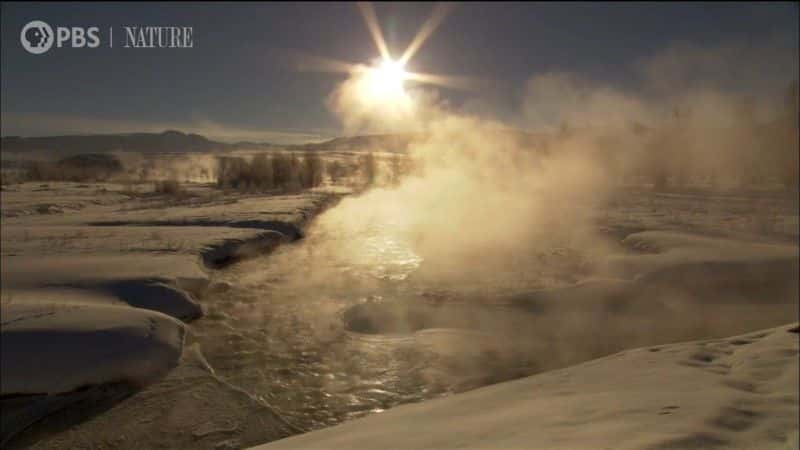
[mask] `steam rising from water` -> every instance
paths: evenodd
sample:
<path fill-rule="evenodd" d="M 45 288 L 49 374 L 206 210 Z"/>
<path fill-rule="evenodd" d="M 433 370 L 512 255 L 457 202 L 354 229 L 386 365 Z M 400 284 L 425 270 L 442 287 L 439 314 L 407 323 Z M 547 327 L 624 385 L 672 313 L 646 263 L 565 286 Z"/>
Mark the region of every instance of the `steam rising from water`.
<path fill-rule="evenodd" d="M 570 74 L 549 73 L 531 78 L 518 123 L 556 127 L 555 134 L 526 136 L 507 132 L 507 125 L 453 110 L 430 91 L 407 88 L 413 108 L 403 109 L 363 97 L 358 73 L 338 87 L 328 102 L 349 132 L 400 131 L 417 133 L 408 151 L 417 168 L 396 187 L 375 189 L 348 198 L 319 217 L 301 244 L 284 246 L 264 260 L 247 261 L 219 274 L 232 286 L 220 302 L 210 302 L 207 320 L 197 326 L 219 327 L 202 343 L 207 354 L 216 356 L 215 368 L 223 375 L 255 380 L 252 392 L 286 392 L 270 400 L 279 410 L 295 412 L 304 423 L 331 423 L 322 413 L 333 410 L 338 420 L 451 391 L 470 388 L 567 365 L 632 347 L 731 334 L 778 323 L 796 311 L 796 304 L 753 304 L 734 296 L 691 298 L 684 292 L 627 280 L 594 280 L 575 284 L 593 274 L 591 263 L 611 250 L 594 230 L 594 211 L 603 210 L 619 179 L 645 167 L 655 155 L 691 166 L 699 159 L 728 170 L 745 166 L 742 155 L 752 154 L 757 127 L 737 116 L 738 96 L 720 84 L 687 85 L 669 80 L 635 95 Z M 673 120 L 672 108 L 695 105 L 690 120 Z M 732 281 L 754 279 L 741 269 L 720 275 Z M 671 207 L 665 201 L 643 213 L 655 215 Z M 672 96 L 650 97 L 649 89 L 663 94 L 665 86 L 674 86 Z M 721 128 L 726 121 L 737 124 L 736 129 Z M 654 255 L 633 258 L 634 265 Z M 703 270 L 690 273 L 702 280 Z"/>
<path fill-rule="evenodd" d="M 701 48 L 678 44 L 630 67 L 641 87 L 636 92 L 589 80 L 577 74 L 553 72 L 535 75 L 528 81 L 517 124 L 550 132 L 539 141 L 503 131 L 505 124 L 458 112 L 439 99 L 434 91 L 408 87 L 409 108 L 363 98 L 361 86 L 363 74 L 357 73 L 340 85 L 329 100 L 329 105 L 349 132 L 402 131 L 419 133 L 408 149 L 418 171 L 395 188 L 375 190 L 344 202 L 335 213 L 353 220 L 367 220 L 374 216 L 401 223 L 419 251 L 430 257 L 445 256 L 454 264 L 470 255 L 502 254 L 562 242 L 589 248 L 599 246 L 591 232 L 590 209 L 602 203 L 622 177 L 663 166 L 675 173 L 711 174 L 742 178 L 756 171 L 773 176 L 796 155 L 796 133 L 764 132 L 763 126 L 784 119 L 786 88 L 797 75 L 796 43 L 774 40 Z"/>

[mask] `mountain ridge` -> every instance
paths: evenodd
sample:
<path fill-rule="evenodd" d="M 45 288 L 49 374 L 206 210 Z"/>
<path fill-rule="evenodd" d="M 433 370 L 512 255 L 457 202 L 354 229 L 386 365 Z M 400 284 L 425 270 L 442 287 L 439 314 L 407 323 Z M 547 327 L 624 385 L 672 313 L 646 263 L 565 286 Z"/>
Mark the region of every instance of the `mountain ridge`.
<path fill-rule="evenodd" d="M 199 153 L 217 151 L 256 150 L 319 151 L 371 151 L 404 152 L 412 142 L 425 139 L 425 133 L 374 134 L 336 137 L 322 142 L 300 144 L 282 145 L 265 142 L 257 142 L 241 141 L 233 143 L 214 141 L 202 135 L 174 130 L 166 130 L 160 133 L 137 132 L 110 134 L 82 134 L 28 137 L 14 136 L 3 136 L 0 140 L 0 151 L 11 153 L 18 153 L 30 151 L 56 151 L 64 155 L 84 153 L 102 153 L 116 151 L 138 152 L 147 154 L 168 153 Z M 521 142 L 543 142 L 543 135 L 514 130 L 499 130 L 498 133 L 511 136 Z"/>

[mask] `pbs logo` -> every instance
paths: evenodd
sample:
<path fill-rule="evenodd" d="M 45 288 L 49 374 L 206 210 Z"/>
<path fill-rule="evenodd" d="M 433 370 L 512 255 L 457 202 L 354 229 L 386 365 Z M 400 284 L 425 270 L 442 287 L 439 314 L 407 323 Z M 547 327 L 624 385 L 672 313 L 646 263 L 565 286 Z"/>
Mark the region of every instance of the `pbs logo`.
<path fill-rule="evenodd" d="M 35 54 L 42 54 L 48 51 L 55 43 L 58 48 L 62 47 L 66 44 L 73 48 L 96 48 L 100 45 L 99 30 L 97 27 L 57 27 L 54 34 L 53 28 L 45 22 L 39 20 L 35 20 L 26 24 L 22 29 L 20 36 L 21 45 L 30 53 Z"/>
<path fill-rule="evenodd" d="M 46 52 L 52 47 L 54 40 L 53 30 L 47 23 L 38 20 L 34 20 L 25 25 L 21 31 L 20 38 L 22 45 L 27 51 L 33 54 L 41 54 Z"/>

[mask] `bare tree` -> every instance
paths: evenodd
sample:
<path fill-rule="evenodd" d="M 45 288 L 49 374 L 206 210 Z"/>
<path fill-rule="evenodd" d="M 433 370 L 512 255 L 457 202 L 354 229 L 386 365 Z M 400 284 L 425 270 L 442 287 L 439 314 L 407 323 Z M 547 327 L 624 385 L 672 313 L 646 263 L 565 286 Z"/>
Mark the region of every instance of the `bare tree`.
<path fill-rule="evenodd" d="M 393 186 L 399 184 L 400 179 L 403 174 L 402 173 L 403 170 L 402 163 L 398 154 L 394 153 L 391 158 L 389 163 L 390 165 L 390 181 Z"/>
<path fill-rule="evenodd" d="M 320 185 L 322 181 L 323 166 L 322 161 L 318 154 L 314 152 L 309 152 L 304 155 L 300 173 L 300 180 L 302 188 L 312 188 Z"/>
<path fill-rule="evenodd" d="M 291 157 L 284 153 L 278 153 L 273 156 L 272 161 L 274 186 L 281 188 L 287 188 L 291 182 L 293 178 Z"/>
<path fill-rule="evenodd" d="M 329 177 L 332 184 L 336 184 L 344 177 L 345 173 L 345 168 L 342 163 L 337 160 L 333 160 L 326 164 L 326 171 Z"/>
<path fill-rule="evenodd" d="M 376 161 L 374 156 L 371 151 L 360 158 L 360 162 L 363 178 L 367 186 L 372 186 L 375 182 L 377 170 Z"/>
<path fill-rule="evenodd" d="M 784 95 L 783 113 L 778 125 L 779 131 L 777 134 L 778 141 L 775 146 L 780 154 L 777 159 L 779 166 L 778 172 L 781 182 L 786 189 L 796 190 L 800 181 L 800 175 L 798 171 L 800 163 L 799 159 L 800 151 L 798 147 L 798 135 L 800 131 L 798 121 L 798 83 L 795 79 L 787 88 Z"/>
<path fill-rule="evenodd" d="M 262 153 L 255 156 L 251 162 L 250 171 L 252 177 L 252 181 L 255 187 L 259 189 L 272 189 L 275 185 L 274 181 L 273 166 L 266 154 Z"/>

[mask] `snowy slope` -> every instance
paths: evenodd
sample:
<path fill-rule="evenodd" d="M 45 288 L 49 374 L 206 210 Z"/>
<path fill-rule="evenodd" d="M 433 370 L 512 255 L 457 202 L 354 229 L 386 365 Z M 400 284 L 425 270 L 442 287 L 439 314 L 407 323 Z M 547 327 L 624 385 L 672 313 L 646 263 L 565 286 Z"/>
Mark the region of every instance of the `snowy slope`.
<path fill-rule="evenodd" d="M 107 400 L 118 401 L 139 387 L 161 378 L 179 363 L 182 352 L 185 328 L 181 321 L 192 321 L 204 315 L 199 301 L 213 282 L 206 255 L 221 259 L 246 257 L 273 249 L 278 228 L 293 238 L 330 197 L 324 194 L 260 196 L 221 193 L 204 187 L 190 187 L 192 194 L 187 197 L 132 194 L 124 184 L 24 183 L 2 191 L 3 206 L 0 323 L 2 350 L 2 445 L 27 426 L 61 409 Z"/>
<path fill-rule="evenodd" d="M 255 447 L 260 450 L 295 449 L 487 449 L 580 449 L 589 448 L 628 449 L 796 449 L 798 414 L 798 334 L 795 324 L 724 339 L 683 343 L 631 350 L 564 369 L 487 387 L 441 399 L 403 406 L 334 427 Z"/>
<path fill-rule="evenodd" d="M 141 384 L 161 376 L 176 364 L 181 352 L 184 333 L 183 325 L 178 321 L 162 314 L 142 309 L 117 306 L 92 305 L 76 303 L 12 303 L 2 304 L 2 338 L 0 342 L 2 375 L 2 395 L 18 394 L 59 393 L 90 385 L 122 381 Z"/>

